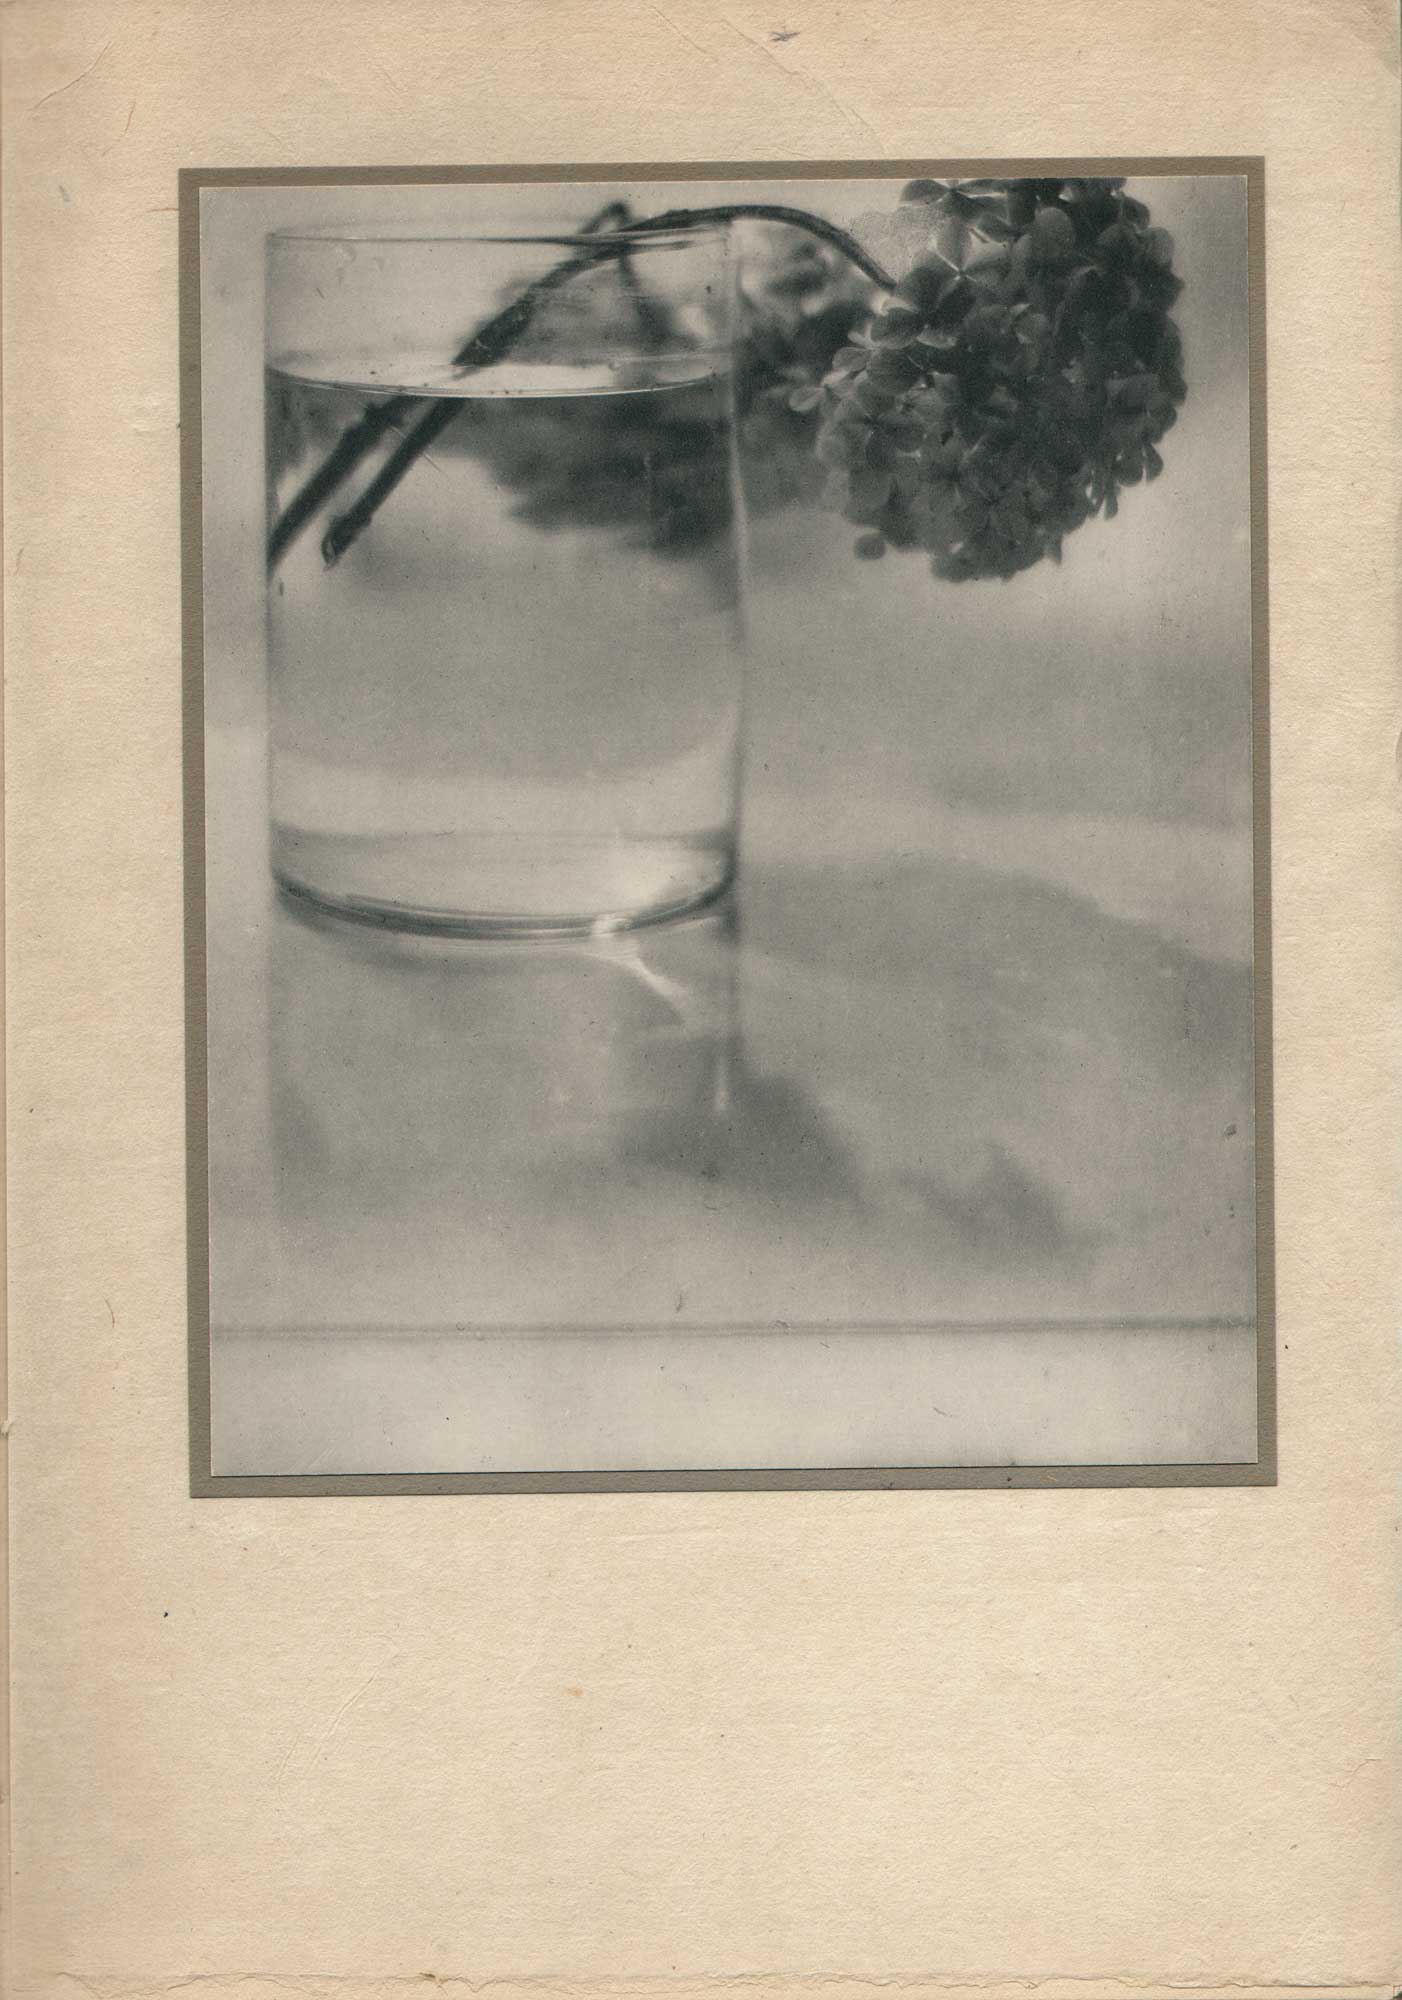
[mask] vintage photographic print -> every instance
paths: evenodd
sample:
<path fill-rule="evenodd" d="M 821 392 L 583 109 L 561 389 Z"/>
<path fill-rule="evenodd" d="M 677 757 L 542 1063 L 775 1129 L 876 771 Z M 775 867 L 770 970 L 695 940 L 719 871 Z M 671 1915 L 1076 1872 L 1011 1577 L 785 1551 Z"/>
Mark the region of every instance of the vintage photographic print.
<path fill-rule="evenodd" d="M 678 171 L 186 173 L 182 186 L 189 829 L 192 1490 L 202 1493 L 749 1487 L 1259 1483 L 1273 1479 L 1260 164 L 1189 159 Z"/>

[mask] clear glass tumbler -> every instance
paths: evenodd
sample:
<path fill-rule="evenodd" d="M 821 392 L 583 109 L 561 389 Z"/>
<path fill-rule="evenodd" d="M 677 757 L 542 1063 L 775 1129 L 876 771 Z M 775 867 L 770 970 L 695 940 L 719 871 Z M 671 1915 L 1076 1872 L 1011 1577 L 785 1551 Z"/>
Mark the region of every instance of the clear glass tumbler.
<path fill-rule="evenodd" d="M 734 286 L 726 231 L 708 228 L 631 236 L 585 230 L 548 237 L 277 233 L 268 242 L 267 447 L 272 859 L 283 889 L 345 915 L 408 929 L 491 935 L 610 932 L 691 909 L 720 894 L 735 872 L 743 659 L 743 541 L 730 366 Z"/>

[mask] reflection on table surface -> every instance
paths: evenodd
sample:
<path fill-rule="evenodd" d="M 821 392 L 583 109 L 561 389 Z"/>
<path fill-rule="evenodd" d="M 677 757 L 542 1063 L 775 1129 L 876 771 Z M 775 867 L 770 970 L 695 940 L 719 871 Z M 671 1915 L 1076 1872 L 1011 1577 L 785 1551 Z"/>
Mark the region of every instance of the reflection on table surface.
<path fill-rule="evenodd" d="M 440 943 L 311 919 L 267 890 L 254 854 L 245 853 L 211 946 L 213 1321 L 223 1327 L 996 1325 L 1245 1322 L 1253 1312 L 1251 1009 L 1246 961 L 1197 948 L 1133 889 L 1154 871 L 1127 828 L 1084 842 L 1086 887 L 1050 839 L 999 843 L 957 817 L 926 823 L 923 844 L 884 838 L 879 822 L 832 854 L 786 844 L 779 810 L 749 838 L 750 865 L 739 896 L 687 922 L 588 943 Z"/>

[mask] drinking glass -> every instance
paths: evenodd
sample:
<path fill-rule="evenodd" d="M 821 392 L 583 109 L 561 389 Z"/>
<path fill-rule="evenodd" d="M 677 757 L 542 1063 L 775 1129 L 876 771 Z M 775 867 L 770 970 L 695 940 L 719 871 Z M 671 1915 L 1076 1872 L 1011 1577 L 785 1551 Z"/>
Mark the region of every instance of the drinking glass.
<path fill-rule="evenodd" d="M 678 914 L 719 896 L 735 873 L 743 669 L 743 515 L 737 471 L 731 362 L 734 281 L 726 230 L 712 227 L 638 234 L 578 226 L 550 236 L 280 231 L 267 242 L 267 417 L 270 794 L 273 869 L 284 891 L 346 916 L 403 929 L 494 936 L 612 932 Z"/>

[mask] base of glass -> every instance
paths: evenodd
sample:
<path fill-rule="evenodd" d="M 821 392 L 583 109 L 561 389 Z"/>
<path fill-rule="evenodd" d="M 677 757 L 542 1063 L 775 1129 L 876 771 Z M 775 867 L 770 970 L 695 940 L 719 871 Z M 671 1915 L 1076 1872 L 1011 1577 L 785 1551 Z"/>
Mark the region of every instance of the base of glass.
<path fill-rule="evenodd" d="M 676 919 L 719 899 L 735 879 L 736 851 L 731 835 L 688 836 L 669 840 L 569 840 L 555 835 L 327 836 L 274 825 L 271 869 L 281 891 L 333 917 L 405 933 L 491 939 L 603 936 Z"/>

